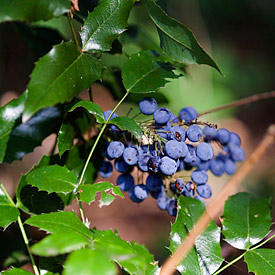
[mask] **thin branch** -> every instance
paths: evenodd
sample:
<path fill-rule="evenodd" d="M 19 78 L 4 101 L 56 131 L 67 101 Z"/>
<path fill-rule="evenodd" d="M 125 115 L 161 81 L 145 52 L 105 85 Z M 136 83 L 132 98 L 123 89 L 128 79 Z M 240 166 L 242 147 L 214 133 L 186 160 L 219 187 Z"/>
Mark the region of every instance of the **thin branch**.
<path fill-rule="evenodd" d="M 252 154 L 243 164 L 236 173 L 228 182 L 219 194 L 220 195 L 216 196 L 211 204 L 203 214 L 198 221 L 194 227 L 187 236 L 185 240 L 171 256 L 163 265 L 160 274 L 163 275 L 171 275 L 174 271 L 179 263 L 183 260 L 189 251 L 193 246 L 197 237 L 203 232 L 211 220 L 211 216 L 214 220 L 217 217 L 221 208 L 224 204 L 229 195 L 239 186 L 242 181 L 250 171 L 258 160 L 262 157 L 269 147 L 269 146 L 273 144 L 275 140 L 275 125 L 271 125 L 263 139 L 256 149 Z"/>
<path fill-rule="evenodd" d="M 76 45 L 79 50 L 81 51 L 81 48 L 78 41 L 74 27 L 72 23 L 72 19 L 69 12 L 68 14 L 67 12 L 67 16 L 69 23 L 74 39 Z"/>

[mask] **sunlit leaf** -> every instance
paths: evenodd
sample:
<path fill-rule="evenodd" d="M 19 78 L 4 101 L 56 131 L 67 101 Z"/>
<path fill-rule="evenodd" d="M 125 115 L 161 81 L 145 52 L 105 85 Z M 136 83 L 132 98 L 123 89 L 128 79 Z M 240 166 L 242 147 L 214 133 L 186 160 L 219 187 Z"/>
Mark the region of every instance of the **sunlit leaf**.
<path fill-rule="evenodd" d="M 33 273 L 31 273 L 28 271 L 18 268 L 12 268 L 12 269 L 1 272 L 1 275 L 33 275 Z"/>

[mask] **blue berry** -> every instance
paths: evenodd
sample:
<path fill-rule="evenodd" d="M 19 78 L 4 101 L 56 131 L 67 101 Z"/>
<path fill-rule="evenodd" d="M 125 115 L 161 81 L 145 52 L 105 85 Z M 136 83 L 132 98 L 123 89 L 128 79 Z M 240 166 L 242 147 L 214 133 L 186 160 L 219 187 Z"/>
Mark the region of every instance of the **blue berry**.
<path fill-rule="evenodd" d="M 163 182 L 162 177 L 158 174 L 151 174 L 147 177 L 146 181 L 146 185 L 148 189 L 148 190 L 152 191 L 156 191 L 161 190 L 162 185 L 163 187 Z"/>
<path fill-rule="evenodd" d="M 139 103 L 139 108 L 141 112 L 142 113 L 146 115 L 150 115 L 154 113 L 157 110 L 158 106 L 157 102 L 154 98 L 150 97 L 144 97 Z"/>
<path fill-rule="evenodd" d="M 117 158 L 121 157 L 123 153 L 125 148 L 123 144 L 124 143 L 122 143 L 118 141 L 114 141 L 109 144 L 107 149 L 107 153 L 110 158 Z"/>
<path fill-rule="evenodd" d="M 131 199 L 135 202 L 139 202 L 138 203 L 144 200 L 148 196 L 149 192 L 147 188 L 144 184 L 137 184 L 132 187 L 129 193 L 130 199 Z"/>
<path fill-rule="evenodd" d="M 196 170 L 192 172 L 191 177 L 192 181 L 198 184 L 205 184 L 208 180 L 208 173 L 207 175 L 206 171 L 200 170 Z"/>
<path fill-rule="evenodd" d="M 167 210 L 168 214 L 172 216 L 176 216 L 177 214 L 177 201 L 176 199 L 172 199 L 168 201 L 167 206 Z"/>
<path fill-rule="evenodd" d="M 222 128 L 218 130 L 217 131 L 217 139 L 220 143 L 224 145 L 228 143 L 230 139 L 230 132 L 226 129 Z"/>
<path fill-rule="evenodd" d="M 203 131 L 205 141 L 210 141 L 215 139 L 217 135 L 217 130 L 214 128 L 207 126 L 206 126 Z"/>
<path fill-rule="evenodd" d="M 241 144 L 241 140 L 238 134 L 234 133 L 235 132 L 230 132 L 230 137 L 229 144 L 231 145 L 240 146 Z"/>
<path fill-rule="evenodd" d="M 156 123 L 160 124 L 164 124 L 168 122 L 170 117 L 171 113 L 169 109 L 165 107 L 163 107 L 158 109 L 154 112 L 153 116 Z"/>
<path fill-rule="evenodd" d="M 117 171 L 121 173 L 126 173 L 128 171 L 129 167 L 129 165 L 125 162 L 123 158 L 117 158 L 119 159 L 115 159 L 114 166 L 116 170 Z"/>
<path fill-rule="evenodd" d="M 138 165 L 139 169 L 145 172 L 147 172 L 149 168 L 148 166 L 148 162 L 149 160 L 152 156 L 148 154 L 142 154 L 138 156 Z"/>
<path fill-rule="evenodd" d="M 186 122 L 190 122 L 198 117 L 198 114 L 196 110 L 192 107 L 185 107 L 180 110 L 179 115 L 180 120 L 184 120 Z"/>
<path fill-rule="evenodd" d="M 124 191 L 129 191 L 132 187 L 133 185 L 134 187 L 134 179 L 132 175 L 130 174 L 122 174 L 118 176 L 117 180 L 117 184 L 123 192 Z"/>
<path fill-rule="evenodd" d="M 132 147 L 129 147 L 125 148 L 125 149 L 123 153 L 123 158 L 126 163 L 130 165 L 135 165 L 137 163 L 138 159 L 138 152 L 136 148 Z"/>
<path fill-rule="evenodd" d="M 184 128 L 180 126 L 175 126 L 170 129 L 169 139 L 174 140 L 181 141 L 185 141 L 186 137 L 186 132 Z"/>
<path fill-rule="evenodd" d="M 156 173 L 158 172 L 158 168 L 160 160 L 160 157 L 158 156 L 152 156 L 148 161 L 147 163 L 149 170 L 154 171 L 152 172 Z"/>
<path fill-rule="evenodd" d="M 186 134 L 189 140 L 193 142 L 197 142 L 198 141 L 202 138 L 203 132 L 200 126 L 196 125 L 191 125 L 187 130 Z"/>
<path fill-rule="evenodd" d="M 180 122 L 179 118 L 174 114 L 172 112 L 169 120 L 171 123 L 178 124 Z"/>
<path fill-rule="evenodd" d="M 151 196 L 155 199 L 158 199 L 161 195 L 162 197 L 162 195 L 164 192 L 164 187 L 162 184 L 161 188 L 156 191 L 150 191 Z"/>
<path fill-rule="evenodd" d="M 211 197 L 212 193 L 211 188 L 208 184 L 204 184 L 202 185 L 198 185 L 196 189 L 198 195 L 203 198 L 207 199 Z"/>
<path fill-rule="evenodd" d="M 113 167 L 111 162 L 107 161 L 104 161 L 101 166 L 99 170 L 99 174 L 102 175 L 100 176 L 106 178 L 111 176 L 113 171 Z"/>
<path fill-rule="evenodd" d="M 165 145 L 165 151 L 166 153 L 170 158 L 177 159 L 181 157 L 185 157 L 187 155 L 188 151 L 187 145 L 183 142 L 180 142 L 176 140 L 169 140 Z"/>
<path fill-rule="evenodd" d="M 225 171 L 225 166 L 224 161 L 218 158 L 216 158 L 211 161 L 210 169 L 213 174 L 217 176 L 221 176 Z"/>
<path fill-rule="evenodd" d="M 224 161 L 225 165 L 225 172 L 230 175 L 234 174 L 236 170 L 236 166 L 235 162 L 230 159 L 227 159 Z"/>
<path fill-rule="evenodd" d="M 172 125 L 171 122 L 168 121 L 167 124 L 161 125 L 160 125 L 156 123 L 155 124 L 156 134 L 162 137 L 163 138 L 167 139 L 168 135 L 168 133 L 170 130 Z"/>
<path fill-rule="evenodd" d="M 159 197 L 157 199 L 157 203 L 158 207 L 162 210 L 166 210 L 167 208 L 167 204 L 169 201 L 170 200 L 168 196 L 163 192 L 164 193 L 161 193 Z"/>
<path fill-rule="evenodd" d="M 201 161 L 197 163 L 198 169 L 201 170 L 207 171 L 210 167 L 211 163 L 211 160 L 207 160 L 209 161 Z"/>
<path fill-rule="evenodd" d="M 168 175 L 173 175 L 177 170 L 177 165 L 176 161 L 166 156 L 165 156 L 160 160 L 159 167 L 160 170 L 163 174 Z"/>
<path fill-rule="evenodd" d="M 110 126 L 113 132 L 116 134 L 120 133 L 120 129 L 116 126 L 111 124 L 111 126 Z M 104 118 L 106 122 L 109 116 L 112 112 L 112 110 L 108 110 L 104 112 Z M 118 115 L 114 112 L 110 118 L 109 121 L 113 119 L 114 118 L 118 117 Z"/>
<path fill-rule="evenodd" d="M 179 159 L 178 167 L 177 171 L 180 171 L 185 170 L 185 166 L 186 166 L 184 161 L 182 160 L 184 159 Z"/>
<path fill-rule="evenodd" d="M 230 149 L 231 154 L 231 158 L 235 161 L 240 162 L 244 160 L 245 156 L 244 150 L 240 147 L 236 146 L 231 146 Z"/>
<path fill-rule="evenodd" d="M 210 144 L 205 142 L 203 142 L 199 144 L 196 149 L 196 153 L 199 158 L 203 161 L 205 161 L 209 160 L 213 158 L 213 150 Z"/>
<path fill-rule="evenodd" d="M 199 159 L 196 154 L 196 149 L 193 145 L 187 144 L 188 151 L 184 159 L 184 162 L 192 166 L 196 165 L 200 160 Z"/>

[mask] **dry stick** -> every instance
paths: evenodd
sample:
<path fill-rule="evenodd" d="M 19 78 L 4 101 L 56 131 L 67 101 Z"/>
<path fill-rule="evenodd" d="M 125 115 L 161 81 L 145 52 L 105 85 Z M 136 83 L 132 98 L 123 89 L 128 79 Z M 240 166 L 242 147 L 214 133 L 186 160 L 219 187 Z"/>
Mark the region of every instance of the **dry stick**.
<path fill-rule="evenodd" d="M 212 112 L 223 110 L 229 108 L 236 107 L 242 105 L 248 104 L 249 103 L 256 102 L 261 100 L 275 97 L 275 91 L 270 91 L 272 92 L 268 92 L 251 96 L 240 100 L 235 101 L 231 103 L 220 106 L 209 110 L 198 114 L 198 118 L 199 117 L 203 115 L 208 114 Z"/>
<path fill-rule="evenodd" d="M 255 150 L 249 158 L 243 164 L 238 170 L 236 174 L 231 178 L 219 194 L 213 201 L 209 207 L 207 207 L 207 212 L 205 211 L 198 221 L 194 227 L 190 232 L 184 241 L 178 248 L 175 252 L 163 265 L 160 274 L 163 275 L 172 275 L 176 268 L 178 264 L 182 261 L 189 251 L 193 246 L 198 235 L 200 235 L 205 229 L 211 220 L 211 217 L 214 218 L 218 217 L 219 212 L 225 201 L 228 197 L 238 186 L 241 182 L 246 176 L 255 164 L 263 155 L 271 144 L 275 141 L 275 125 L 271 125 L 268 130 L 262 141 Z"/>

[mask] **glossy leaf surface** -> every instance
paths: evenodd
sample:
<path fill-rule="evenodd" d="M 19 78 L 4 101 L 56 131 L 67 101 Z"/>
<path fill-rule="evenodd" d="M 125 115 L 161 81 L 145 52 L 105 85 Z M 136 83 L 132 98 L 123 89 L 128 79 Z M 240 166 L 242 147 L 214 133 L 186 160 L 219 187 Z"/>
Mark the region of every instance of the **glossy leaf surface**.
<path fill-rule="evenodd" d="M 167 82 L 170 82 L 165 78 L 177 78 L 178 76 L 173 73 L 171 67 L 162 63 L 158 62 L 157 57 L 150 51 L 143 51 L 138 53 L 131 56 L 128 61 L 123 64 L 122 75 L 124 85 L 127 91 L 134 93 L 142 93 L 155 92 L 155 90 L 159 88 L 164 87 Z"/>
<path fill-rule="evenodd" d="M 80 191 L 80 200 L 89 204 L 95 200 L 96 195 L 97 191 L 101 193 L 101 198 L 99 202 L 99 206 L 110 205 L 114 199 L 114 195 L 118 196 L 123 197 L 123 195 L 121 191 L 119 186 L 115 186 L 108 182 L 98 182 L 100 183 L 91 184 L 87 184 L 83 186 L 81 186 Z M 112 194 L 108 193 L 106 193 L 106 191 L 112 189 Z"/>
<path fill-rule="evenodd" d="M 13 269 L 1 272 L 1 275 L 33 275 L 33 273 L 31 273 L 28 271 L 18 268 L 11 268 Z"/>
<path fill-rule="evenodd" d="M 117 38 L 116 37 L 126 29 L 129 12 L 133 5 L 134 1 L 132 0 L 103 0 L 95 9 L 94 11 L 90 13 L 85 21 L 82 29 L 80 34 L 83 46 L 83 51 L 106 51 L 110 49 L 113 41 Z"/>
<path fill-rule="evenodd" d="M 58 135 L 58 141 L 57 143 L 58 147 L 59 155 L 62 156 L 64 152 L 71 149 L 73 145 L 73 141 L 75 136 L 75 131 L 73 126 L 68 122 L 67 123 L 63 123 L 60 128 Z"/>
<path fill-rule="evenodd" d="M 27 177 L 27 183 L 38 188 L 41 191 L 46 191 L 50 193 L 54 192 L 58 193 L 62 193 L 66 194 L 72 192 L 76 186 L 77 182 L 77 176 L 71 171 L 64 167 L 56 165 L 49 166 L 43 167 L 36 169 L 30 173 Z"/>
<path fill-rule="evenodd" d="M 105 253 L 97 250 L 85 249 L 81 249 L 70 254 L 67 259 L 65 263 L 65 267 L 62 275 L 76 275 L 74 274 L 83 275 L 97 275 L 101 274 L 108 275 L 117 275 L 117 269 L 115 264 L 109 260 Z"/>
<path fill-rule="evenodd" d="M 249 272 L 253 272 L 256 275 L 264 275 L 275 274 L 275 250 L 273 249 L 256 249 L 251 251 L 247 251 L 245 254 L 244 259 L 247 263 Z"/>
<path fill-rule="evenodd" d="M 218 269 L 222 262 L 220 242 L 220 230 L 212 220 L 211 222 L 203 233 L 199 236 L 197 238 L 195 242 L 195 246 L 188 254 L 181 264 L 177 268 L 181 273 L 191 275 L 195 274 L 202 275 L 212 273 Z M 202 202 L 195 199 L 184 197 L 180 197 L 178 202 L 180 206 L 175 223 L 172 225 L 172 229 L 170 237 L 170 242 L 169 251 L 174 252 L 194 226 L 196 222 L 203 213 L 205 208 Z"/>
<path fill-rule="evenodd" d="M 26 220 L 25 223 L 39 228 L 53 234 L 63 233 L 70 232 L 77 233 L 84 236 L 88 238 L 92 238 L 94 236 L 93 235 L 89 229 L 87 229 L 74 212 L 53 212 L 55 213 L 43 214 L 35 216 L 34 216 Z"/>
<path fill-rule="evenodd" d="M 223 218 L 223 228 L 222 232 L 225 237 L 225 241 L 231 245 L 239 249 L 247 249 L 260 241 L 269 233 L 271 224 L 270 207 L 270 199 L 257 199 L 253 198 L 250 194 L 246 193 L 238 193 L 227 200 L 225 204 Z"/>
<path fill-rule="evenodd" d="M 70 11 L 70 0 L 54 0 L 56 1 L 48 0 L 23 0 L 25 1 L 17 0 L 1 0 L 0 18 L 0 22 L 11 21 L 25 21 L 32 22 L 40 20 L 48 20 L 51 18 L 59 16 L 63 14 Z"/>
<path fill-rule="evenodd" d="M 58 103 L 62 103 L 70 100 L 84 89 L 90 87 L 94 81 L 100 78 L 103 66 L 99 60 L 86 54 L 80 52 L 72 42 L 66 42 L 56 46 L 46 55 L 41 58 L 37 63 L 31 75 L 31 79 L 28 86 L 29 91 L 27 101 L 26 99 L 23 121 L 27 121 L 29 117 L 42 108 L 51 106 Z"/>
<path fill-rule="evenodd" d="M 169 56 L 173 60 L 177 62 L 188 64 L 206 64 L 220 71 L 216 63 L 212 59 L 201 47 L 198 43 L 192 32 L 181 23 L 170 17 L 152 0 L 142 0 L 143 3 L 150 17 L 156 26 L 159 34 L 160 40 L 160 45 L 165 54 Z"/>

